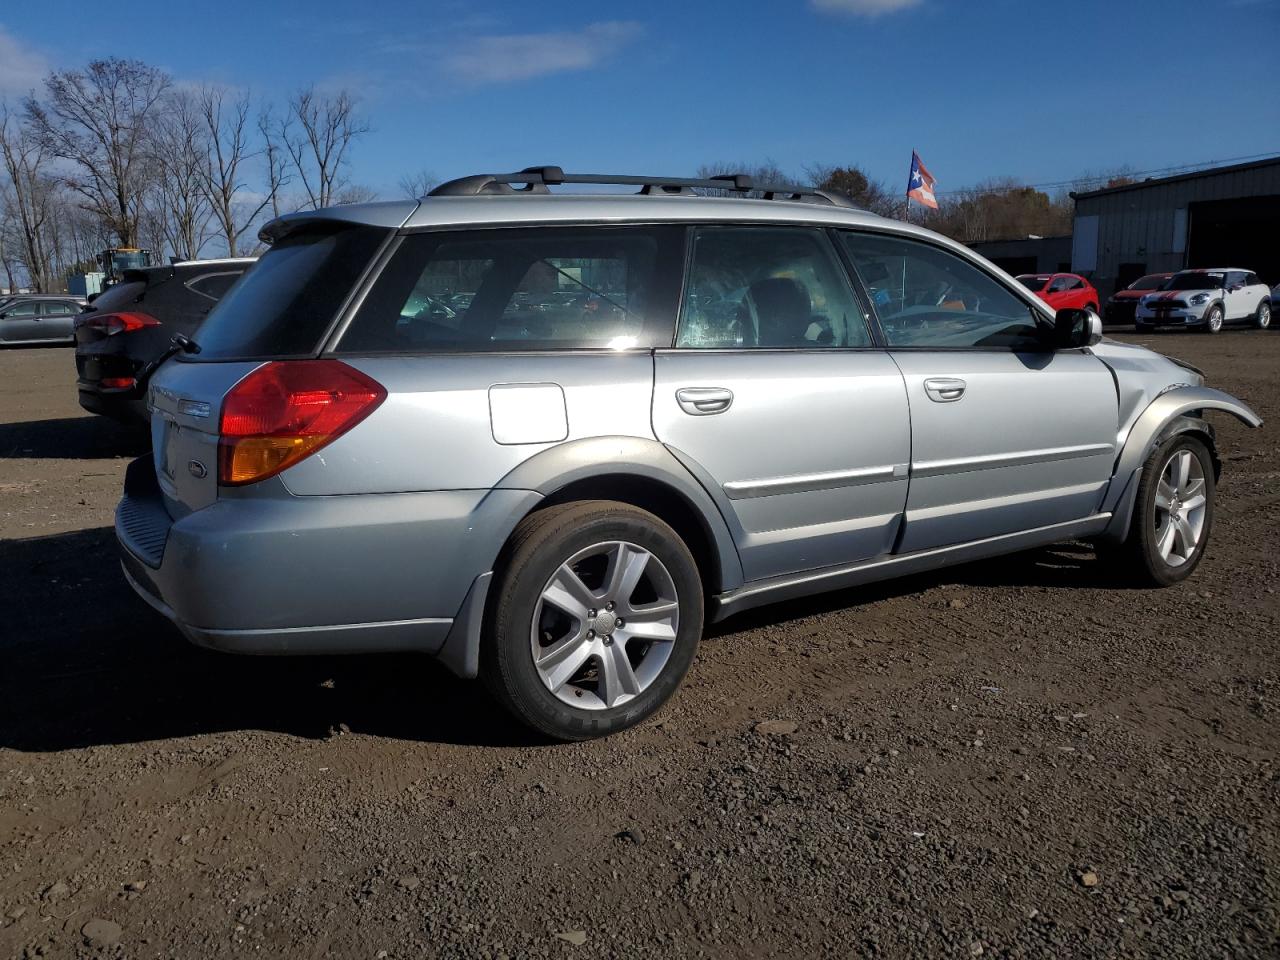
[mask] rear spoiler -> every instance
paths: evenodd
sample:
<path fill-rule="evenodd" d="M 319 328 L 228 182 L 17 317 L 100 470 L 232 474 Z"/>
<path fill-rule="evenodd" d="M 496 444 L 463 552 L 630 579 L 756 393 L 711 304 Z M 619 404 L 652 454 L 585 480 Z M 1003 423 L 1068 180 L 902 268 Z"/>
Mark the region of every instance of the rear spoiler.
<path fill-rule="evenodd" d="M 263 243 L 272 244 L 290 235 L 304 230 L 327 231 L 355 225 L 361 225 L 395 229 L 402 226 L 420 205 L 418 200 L 380 202 L 331 207 L 313 211 L 302 211 L 283 215 L 270 221 L 261 228 L 258 237 Z"/>

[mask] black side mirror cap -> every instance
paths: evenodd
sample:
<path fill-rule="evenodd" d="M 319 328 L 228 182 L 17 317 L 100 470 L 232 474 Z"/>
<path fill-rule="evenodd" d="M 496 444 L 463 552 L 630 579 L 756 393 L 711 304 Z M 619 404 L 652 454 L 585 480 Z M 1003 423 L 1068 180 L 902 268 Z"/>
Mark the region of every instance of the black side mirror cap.
<path fill-rule="evenodd" d="M 1103 336 L 1102 321 L 1098 314 L 1091 310 L 1075 308 L 1062 308 L 1055 314 L 1054 336 L 1055 346 L 1062 349 L 1086 347 L 1099 343 Z"/>

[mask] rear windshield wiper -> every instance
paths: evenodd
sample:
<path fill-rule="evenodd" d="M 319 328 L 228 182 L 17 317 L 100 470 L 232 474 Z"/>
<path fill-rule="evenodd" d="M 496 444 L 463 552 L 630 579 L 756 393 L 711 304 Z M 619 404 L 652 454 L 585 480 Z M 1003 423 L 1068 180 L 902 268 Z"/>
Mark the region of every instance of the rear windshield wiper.
<path fill-rule="evenodd" d="M 156 370 L 166 361 L 179 352 L 194 355 L 201 352 L 201 346 L 185 334 L 177 333 L 171 339 L 171 345 L 161 354 L 142 368 L 136 377 L 134 389 L 139 393 L 144 393 L 149 380 Z"/>

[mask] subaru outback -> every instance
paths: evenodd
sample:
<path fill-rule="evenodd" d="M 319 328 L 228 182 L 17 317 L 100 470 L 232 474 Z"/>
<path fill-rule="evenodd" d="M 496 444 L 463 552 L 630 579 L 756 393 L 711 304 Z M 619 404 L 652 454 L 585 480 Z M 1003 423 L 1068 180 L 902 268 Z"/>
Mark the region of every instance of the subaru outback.
<path fill-rule="evenodd" d="M 773 601 L 838 589 L 1068 539 L 1095 540 L 1125 576 L 1153 586 L 1180 582 L 1200 564 L 1212 525 L 1219 459 L 1205 411 L 1227 411 L 1253 427 L 1262 421 L 1239 400 L 1206 386 L 1195 368 L 1138 347 L 1102 340 L 1096 313 L 1048 308 L 1015 280 L 965 247 L 919 227 L 862 212 L 837 195 L 735 177 L 701 180 L 574 175 L 549 167 L 448 182 L 420 201 L 359 205 L 281 216 L 262 231 L 269 249 L 150 382 L 153 454 L 131 464 L 115 522 L 126 573 L 136 590 L 195 643 L 240 654 L 423 651 L 463 677 L 480 677 L 515 716 L 552 738 L 583 739 L 635 725 L 669 699 L 691 664 L 704 624 Z M 638 185 L 638 195 L 569 194 L 548 189 L 567 182 Z"/>

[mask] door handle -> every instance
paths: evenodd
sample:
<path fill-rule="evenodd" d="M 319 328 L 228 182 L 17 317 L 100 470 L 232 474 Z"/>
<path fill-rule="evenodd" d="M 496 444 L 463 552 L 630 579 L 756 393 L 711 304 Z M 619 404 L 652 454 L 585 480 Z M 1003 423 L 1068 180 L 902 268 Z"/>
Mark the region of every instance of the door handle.
<path fill-rule="evenodd" d="M 734 396 L 729 388 L 709 387 L 691 387 L 676 390 L 676 399 L 685 413 L 694 416 L 704 416 L 722 413 L 728 410 L 732 404 Z"/>
<path fill-rule="evenodd" d="M 932 378 L 924 380 L 924 387 L 931 400 L 942 403 L 953 402 L 960 400 L 966 391 L 967 385 L 964 380 L 956 378 Z"/>

